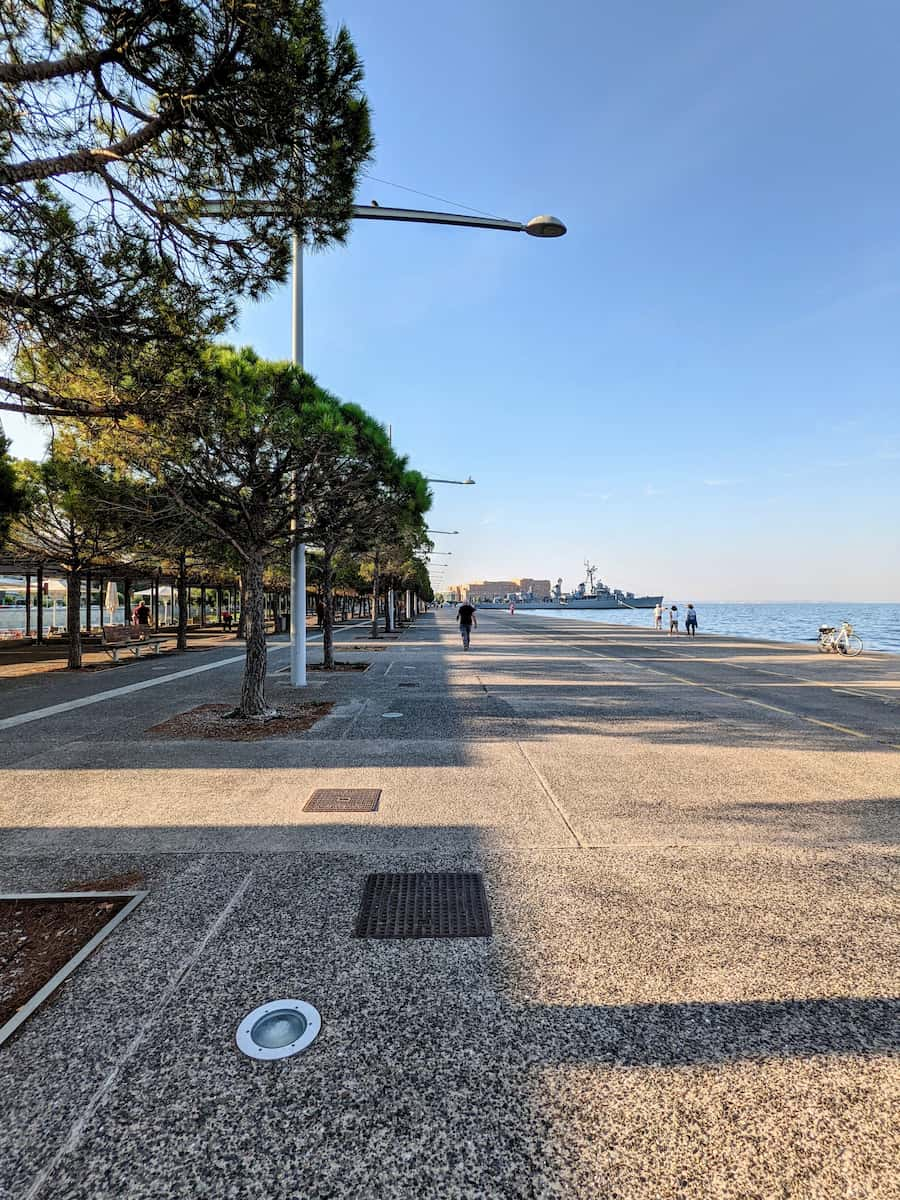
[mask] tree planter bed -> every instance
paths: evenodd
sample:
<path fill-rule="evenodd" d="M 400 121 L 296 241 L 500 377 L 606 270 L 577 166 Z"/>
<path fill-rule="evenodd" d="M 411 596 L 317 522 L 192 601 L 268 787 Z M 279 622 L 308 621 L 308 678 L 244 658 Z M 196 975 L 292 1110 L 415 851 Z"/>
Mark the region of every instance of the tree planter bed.
<path fill-rule="evenodd" d="M 0 1045 L 6 1040 L 137 906 L 148 893 L 144 891 L 73 891 L 56 893 L 0 893 Z"/>
<path fill-rule="evenodd" d="M 365 671 L 369 669 L 370 663 L 350 662 L 336 661 L 331 669 L 334 672 L 359 671 Z M 328 669 L 321 663 L 307 665 L 307 671 L 326 672 Z"/>
<path fill-rule="evenodd" d="M 235 706 L 227 704 L 205 704 L 186 711 L 148 729 L 149 734 L 177 740 L 212 739 L 231 741 L 254 741 L 276 737 L 290 737 L 306 731 L 332 710 L 333 704 L 329 702 L 280 705 L 275 716 L 265 719 L 248 719 L 227 717 Z"/>

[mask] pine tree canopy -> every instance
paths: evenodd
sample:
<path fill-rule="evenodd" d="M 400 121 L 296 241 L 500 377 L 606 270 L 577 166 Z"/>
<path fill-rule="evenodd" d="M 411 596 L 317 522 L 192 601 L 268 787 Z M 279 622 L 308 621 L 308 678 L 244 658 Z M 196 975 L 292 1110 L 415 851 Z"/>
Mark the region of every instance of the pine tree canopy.
<path fill-rule="evenodd" d="M 73 411 L 66 396 L 49 394 L 29 372 L 30 354 L 56 355 L 67 365 L 94 362 L 103 373 L 144 345 L 208 336 L 226 325 L 239 295 L 257 296 L 286 275 L 288 256 L 286 232 L 294 230 L 311 246 L 324 246 L 347 236 L 357 177 L 373 146 L 359 60 L 346 28 L 329 35 L 317 0 L 0 0 L 0 337 L 17 370 L 0 379 L 1 407 L 23 412 Z M 270 208 L 217 221 L 201 217 L 200 198 L 263 200 Z"/>

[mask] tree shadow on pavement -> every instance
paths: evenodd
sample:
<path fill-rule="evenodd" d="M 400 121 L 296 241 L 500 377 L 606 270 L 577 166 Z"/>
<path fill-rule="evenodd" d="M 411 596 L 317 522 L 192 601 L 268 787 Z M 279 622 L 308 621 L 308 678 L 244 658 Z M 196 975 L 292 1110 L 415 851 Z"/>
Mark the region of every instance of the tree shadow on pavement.
<path fill-rule="evenodd" d="M 792 1178 L 839 1151 L 866 1174 L 886 1151 L 883 1116 L 891 1081 L 878 1065 L 900 1049 L 899 1002 L 882 989 L 890 967 L 878 961 L 890 916 L 873 922 L 871 900 L 884 881 L 831 875 L 819 860 L 774 860 L 766 849 L 736 863 L 720 852 L 688 863 L 679 852 L 498 853 L 483 830 L 471 829 L 469 846 L 447 845 L 441 825 L 430 829 L 430 849 L 415 847 L 413 829 L 396 848 L 342 850 L 359 827 L 337 822 L 333 849 L 254 854 L 269 830 L 221 828 L 230 853 L 99 852 L 71 829 L 70 849 L 3 859 L 2 888 L 55 889 L 72 879 L 141 868 L 151 896 L 4 1049 L 5 1123 L 0 1181 L 21 1196 L 49 1161 L 53 1169 L 37 1199 L 52 1196 L 189 1197 L 225 1185 L 239 1196 L 582 1197 L 708 1196 L 710 1169 L 742 1181 L 734 1197 L 784 1194 Z M 364 878 L 370 870 L 482 870 L 492 908 L 492 938 L 369 940 L 352 936 Z M 263 1001 L 287 994 L 317 1004 L 324 1032 L 305 1055 L 276 1064 L 254 1064 L 237 1053 L 232 1038 L 242 1015 Z M 191 837 L 182 829 L 114 831 L 137 845 Z M 739 924 L 762 906 L 771 925 L 752 934 Z M 841 934 L 818 932 L 824 894 Z"/>

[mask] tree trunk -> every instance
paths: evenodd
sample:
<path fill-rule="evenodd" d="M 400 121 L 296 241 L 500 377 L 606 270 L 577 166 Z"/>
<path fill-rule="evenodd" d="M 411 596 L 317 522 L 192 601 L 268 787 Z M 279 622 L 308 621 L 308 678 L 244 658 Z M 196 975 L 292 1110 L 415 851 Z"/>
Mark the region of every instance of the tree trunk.
<path fill-rule="evenodd" d="M 177 649 L 181 651 L 187 651 L 187 633 L 188 611 L 186 572 L 186 555 L 183 551 L 179 557 L 177 578 L 176 582 L 178 605 L 178 617 L 176 641 Z"/>
<path fill-rule="evenodd" d="M 82 652 L 80 606 L 81 596 L 81 576 L 79 572 L 72 570 L 67 577 L 67 617 L 68 651 L 67 669 L 78 670 L 82 668 Z"/>
<path fill-rule="evenodd" d="M 322 600 L 324 608 L 323 617 L 323 665 L 325 670 L 334 670 L 333 635 L 334 613 L 333 580 L 334 575 L 333 560 L 333 552 L 325 546 L 322 561 Z"/>
<path fill-rule="evenodd" d="M 379 585 L 379 562 L 377 553 L 374 560 L 373 578 L 371 598 L 371 614 L 372 620 L 371 639 L 378 639 L 378 607 Z"/>
<path fill-rule="evenodd" d="M 267 667 L 265 616 L 265 596 L 263 582 L 264 561 L 261 555 L 254 553 L 247 562 L 243 573 L 246 608 L 246 654 L 240 704 L 237 714 L 244 718 L 265 718 L 274 715 L 274 711 L 266 706 L 265 683 Z"/>
<path fill-rule="evenodd" d="M 391 587 L 389 585 L 385 587 L 384 595 L 385 632 L 394 632 L 394 628 L 393 613 L 391 603 Z"/>

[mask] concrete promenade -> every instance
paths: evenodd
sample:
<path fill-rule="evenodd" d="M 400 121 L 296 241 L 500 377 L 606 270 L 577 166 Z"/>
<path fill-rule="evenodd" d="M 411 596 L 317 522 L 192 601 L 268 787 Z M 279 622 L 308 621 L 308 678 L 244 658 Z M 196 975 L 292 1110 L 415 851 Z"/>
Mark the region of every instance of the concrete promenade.
<path fill-rule="evenodd" d="M 818 656 L 813 648 L 711 637 L 671 640 L 654 632 L 522 614 L 482 613 L 470 653 L 462 652 L 451 609 L 428 615 L 381 652 L 340 651 L 372 664 L 367 673 L 312 674 L 309 699 L 335 701 L 334 712 L 301 737 L 245 743 L 154 740 L 146 728 L 192 706 L 237 694 L 236 647 L 72 678 L 0 682 L 0 890 L 39 891 L 140 870 L 151 895 L 0 1052 L 0 1200 L 247 1200 L 561 1198 L 568 1200 L 895 1200 L 900 1193 L 897 828 L 900 811 L 900 658 Z M 495 931 L 490 939 L 371 941 L 351 937 L 363 879 L 371 870 L 482 870 Z M 309 1000 L 323 1015 L 322 1034 L 306 1053 L 273 1065 L 250 1062 L 233 1045 L 238 1020 L 259 1003 L 284 995 Z M 302 813 L 313 787 L 381 787 L 376 814 Z M 289 697 L 284 643 L 270 652 L 271 698 Z M 21 717 L 73 700 L 82 706 L 21 722 Z M 365 647 L 366 628 L 340 630 L 344 643 Z"/>

